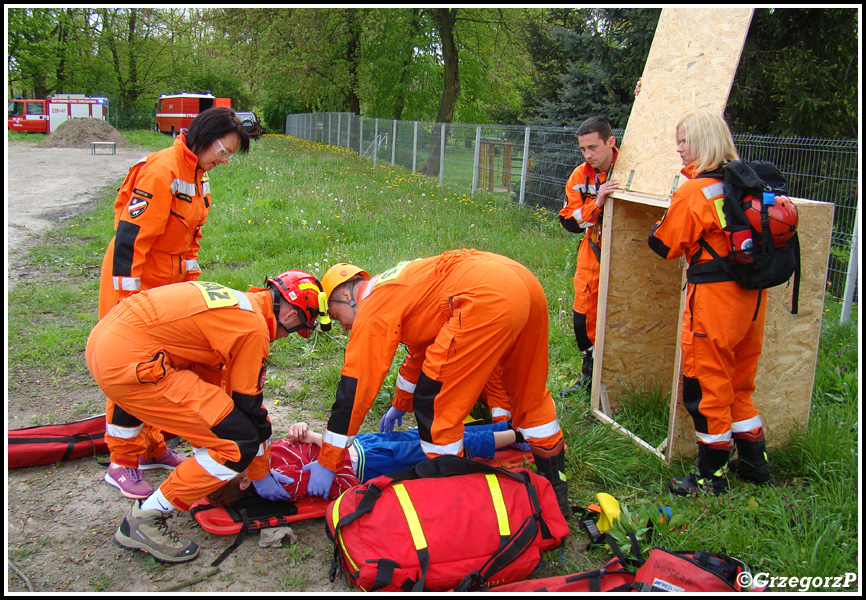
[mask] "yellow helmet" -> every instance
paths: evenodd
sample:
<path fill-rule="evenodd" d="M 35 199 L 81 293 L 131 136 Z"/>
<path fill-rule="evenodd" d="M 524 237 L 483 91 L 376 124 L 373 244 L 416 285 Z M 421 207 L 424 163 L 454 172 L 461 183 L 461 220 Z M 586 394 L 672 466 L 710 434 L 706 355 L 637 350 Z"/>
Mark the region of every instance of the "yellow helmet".
<path fill-rule="evenodd" d="M 354 265 L 347 263 L 338 263 L 328 269 L 321 280 L 323 290 L 328 298 L 336 287 L 358 275 L 362 276 L 365 280 L 372 278 L 368 272 Z"/>

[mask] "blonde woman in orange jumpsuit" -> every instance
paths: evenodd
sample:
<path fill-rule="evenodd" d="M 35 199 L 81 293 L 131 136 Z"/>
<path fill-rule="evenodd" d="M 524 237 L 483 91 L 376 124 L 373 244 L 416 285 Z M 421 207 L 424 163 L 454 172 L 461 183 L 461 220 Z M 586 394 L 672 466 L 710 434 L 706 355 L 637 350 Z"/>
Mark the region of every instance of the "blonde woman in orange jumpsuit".
<path fill-rule="evenodd" d="M 234 153 L 249 151 L 249 136 L 232 109 L 217 106 L 200 113 L 192 122 L 189 129 L 176 137 L 172 146 L 147 156 L 131 168 L 115 200 L 115 236 L 108 245 L 101 271 L 99 305 L 99 319 L 103 318 L 120 300 L 137 292 L 177 282 L 197 280 L 201 272 L 197 260 L 202 232 L 211 204 L 208 172 L 220 164 L 226 164 Z M 106 441 L 109 449 L 111 464 L 103 479 L 129 498 L 145 498 L 153 491 L 140 474 L 140 469 L 175 468 L 183 458 L 166 447 L 162 433 L 128 414 L 108 398 L 106 402 Z M 211 373 L 211 379 L 218 384 L 221 373 Z"/>
<path fill-rule="evenodd" d="M 563 437 L 546 383 L 548 372 L 548 308 L 543 288 L 527 268 L 506 257 L 464 248 L 405 263 L 370 279 L 366 272 L 346 263 L 332 267 L 322 279 L 331 317 L 351 332 L 337 392 L 318 461 L 304 467 L 312 472 L 309 493 L 324 496 L 377 395 L 400 343 L 425 350 L 415 354 L 422 365 L 412 395 L 399 396 L 389 412 L 414 410 L 424 453 L 429 457 L 463 453 L 463 421 L 497 370 L 509 399 L 514 427 L 530 445 L 539 471 L 552 482 L 564 515 L 568 514 Z"/>
<path fill-rule="evenodd" d="M 726 467 L 733 441 L 737 447 L 740 477 L 755 483 L 765 483 L 769 477 L 769 464 L 766 458 L 762 419 L 753 401 L 758 360 L 762 349 L 766 302 L 758 302 L 760 291 L 745 289 L 733 281 L 694 283 L 689 280 L 682 324 L 683 402 L 693 419 L 698 443 L 697 473 L 670 481 L 670 491 L 679 495 L 691 495 L 702 491 L 715 495 L 727 493 Z M 672 260 L 684 255 L 690 265 L 707 262 L 713 258 L 698 245 L 701 238 L 722 256 L 728 256 L 727 244 L 717 207 L 723 195 L 722 179 L 716 176 L 723 165 L 738 158 L 728 126 L 720 115 L 701 109 L 687 114 L 676 127 L 677 150 L 684 166 L 682 172 L 688 179 L 673 195 L 670 206 L 662 220 L 656 224 L 649 238 L 649 246 L 663 258 Z"/>

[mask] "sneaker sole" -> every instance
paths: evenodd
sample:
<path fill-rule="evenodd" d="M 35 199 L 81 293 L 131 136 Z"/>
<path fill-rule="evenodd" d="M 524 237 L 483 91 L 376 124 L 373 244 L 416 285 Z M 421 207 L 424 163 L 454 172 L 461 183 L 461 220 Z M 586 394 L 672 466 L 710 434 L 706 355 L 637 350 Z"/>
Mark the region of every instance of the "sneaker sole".
<path fill-rule="evenodd" d="M 174 564 L 188 562 L 195 559 L 199 554 L 199 549 L 197 545 L 194 553 L 183 557 L 175 557 L 170 555 L 166 555 L 156 551 L 149 547 L 123 535 L 118 531 L 113 536 L 114 541 L 118 546 L 127 550 L 137 551 L 141 551 L 152 556 L 156 560 L 163 563 Z"/>
<path fill-rule="evenodd" d="M 117 482 L 106 473 L 104 477 L 104 481 L 110 485 L 118 489 L 123 496 L 127 498 L 134 499 L 146 499 L 153 493 L 152 489 L 148 492 L 143 495 L 136 495 L 123 489 L 118 482 Z"/>
<path fill-rule="evenodd" d="M 138 468 L 141 471 L 153 470 L 158 469 L 162 469 L 171 471 L 175 470 L 176 466 L 172 466 L 163 464 L 148 464 L 142 465 L 140 464 Z"/>

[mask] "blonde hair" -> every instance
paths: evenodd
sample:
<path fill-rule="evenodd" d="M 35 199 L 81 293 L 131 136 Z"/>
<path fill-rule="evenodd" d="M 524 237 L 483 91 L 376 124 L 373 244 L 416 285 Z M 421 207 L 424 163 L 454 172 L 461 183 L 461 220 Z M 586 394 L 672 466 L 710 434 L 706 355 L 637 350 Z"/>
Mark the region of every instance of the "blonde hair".
<path fill-rule="evenodd" d="M 718 168 L 723 163 L 739 159 L 728 125 L 722 116 L 713 112 L 703 109 L 688 112 L 677 124 L 675 132 L 675 139 L 679 139 L 679 130 L 683 129 L 685 141 L 694 157 L 695 171 L 699 173 Z"/>

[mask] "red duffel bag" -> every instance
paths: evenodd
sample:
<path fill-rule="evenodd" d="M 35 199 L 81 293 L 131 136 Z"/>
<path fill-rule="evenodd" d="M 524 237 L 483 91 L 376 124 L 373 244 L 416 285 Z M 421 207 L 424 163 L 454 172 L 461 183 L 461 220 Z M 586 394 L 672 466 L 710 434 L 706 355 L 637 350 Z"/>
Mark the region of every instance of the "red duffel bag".
<path fill-rule="evenodd" d="M 7 437 L 8 468 L 53 464 L 61 461 L 91 456 L 107 452 L 107 446 L 104 439 L 105 429 L 105 413 L 71 423 L 38 426 L 9 430 Z"/>
<path fill-rule="evenodd" d="M 335 547 L 330 579 L 341 567 L 349 582 L 365 591 L 474 591 L 485 585 L 499 585 L 523 579 L 538 566 L 542 553 L 558 547 L 569 532 L 550 482 L 530 470 L 522 469 L 508 471 L 483 463 L 454 456 L 442 456 L 421 462 L 415 468 L 388 476 L 382 476 L 344 492 L 326 511 L 327 532 Z"/>

